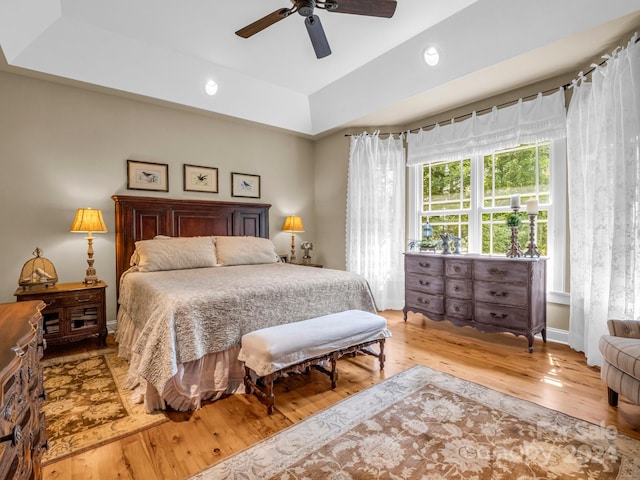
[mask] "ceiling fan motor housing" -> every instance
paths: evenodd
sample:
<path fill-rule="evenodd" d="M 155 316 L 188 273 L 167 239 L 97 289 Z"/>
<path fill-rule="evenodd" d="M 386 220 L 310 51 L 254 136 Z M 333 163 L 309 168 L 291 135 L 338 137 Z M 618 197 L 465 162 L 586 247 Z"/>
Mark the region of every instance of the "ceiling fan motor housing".
<path fill-rule="evenodd" d="M 312 16 L 316 5 L 316 0 L 297 0 L 298 13 L 302 16 L 307 17 Z"/>

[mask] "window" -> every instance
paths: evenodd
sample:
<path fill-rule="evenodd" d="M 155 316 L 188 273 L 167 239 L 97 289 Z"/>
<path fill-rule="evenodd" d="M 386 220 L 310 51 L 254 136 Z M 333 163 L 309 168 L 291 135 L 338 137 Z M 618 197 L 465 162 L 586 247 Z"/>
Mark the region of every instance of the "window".
<path fill-rule="evenodd" d="M 414 189 L 409 188 L 409 195 L 415 199 L 416 215 L 409 219 L 409 228 L 414 234 L 411 239 L 421 238 L 421 226 L 428 221 L 436 238 L 446 232 L 462 238 L 461 252 L 505 255 L 511 244 L 511 232 L 506 225 L 506 216 L 511 213 L 510 202 L 512 194 L 520 195 L 522 225 L 519 231 L 519 241 L 524 253 L 529 242 L 530 225 L 525 206 L 528 199 L 537 199 L 539 203 L 539 213 L 536 219 L 536 244 L 540 254 L 548 258 L 549 289 L 564 292 L 565 208 L 566 183 L 565 174 L 565 140 L 539 142 L 494 152 L 493 154 L 452 161 L 427 163 L 409 171 L 415 171 Z"/>

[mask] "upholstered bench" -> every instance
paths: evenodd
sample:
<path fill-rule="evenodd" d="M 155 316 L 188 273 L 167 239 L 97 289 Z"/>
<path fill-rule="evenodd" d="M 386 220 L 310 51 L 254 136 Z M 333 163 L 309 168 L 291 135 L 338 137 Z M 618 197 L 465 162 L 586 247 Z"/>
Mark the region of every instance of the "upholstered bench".
<path fill-rule="evenodd" d="M 274 407 L 273 381 L 290 372 L 308 372 L 311 366 L 331 377 L 331 389 L 336 388 L 338 373 L 336 364 L 338 358 L 346 354 L 361 351 L 379 358 L 380 370 L 384 369 L 384 342 L 391 334 L 386 327 L 386 320 L 381 316 L 358 310 L 350 310 L 301 321 L 262 329 L 243 335 L 238 358 L 245 363 L 245 392 L 249 394 L 254 393 L 267 408 L 267 413 L 272 414 Z M 379 343 L 379 353 L 375 353 L 370 346 Z M 325 368 L 326 363 L 330 363 L 330 369 Z"/>

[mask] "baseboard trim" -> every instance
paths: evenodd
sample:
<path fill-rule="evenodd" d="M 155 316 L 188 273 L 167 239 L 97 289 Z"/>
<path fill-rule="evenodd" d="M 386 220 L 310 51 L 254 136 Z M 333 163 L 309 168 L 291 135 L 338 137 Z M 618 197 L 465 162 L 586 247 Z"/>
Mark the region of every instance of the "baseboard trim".
<path fill-rule="evenodd" d="M 568 345 L 568 336 L 569 332 L 565 330 L 553 328 L 546 328 L 547 334 L 547 341 L 557 343 Z"/>

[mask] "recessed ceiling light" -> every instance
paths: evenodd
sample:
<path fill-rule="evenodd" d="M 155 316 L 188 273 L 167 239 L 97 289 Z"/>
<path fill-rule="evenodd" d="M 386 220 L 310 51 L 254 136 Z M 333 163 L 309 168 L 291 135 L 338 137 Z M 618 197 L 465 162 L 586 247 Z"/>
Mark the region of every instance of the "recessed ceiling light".
<path fill-rule="evenodd" d="M 216 94 L 218 90 L 218 85 L 215 81 L 211 80 L 208 80 L 205 86 L 205 90 L 208 95 L 212 96 Z"/>
<path fill-rule="evenodd" d="M 427 65 L 432 66 L 436 66 L 439 62 L 439 54 L 436 48 L 434 47 L 428 47 L 424 52 L 424 60 Z"/>

